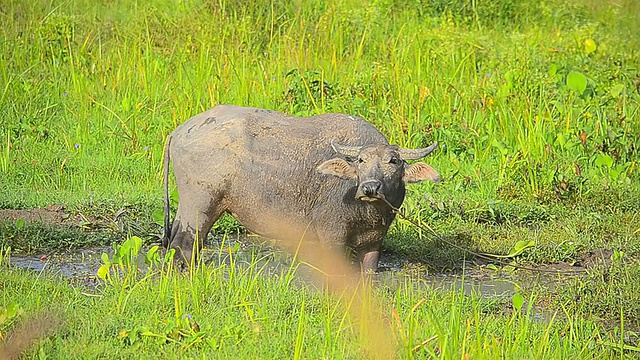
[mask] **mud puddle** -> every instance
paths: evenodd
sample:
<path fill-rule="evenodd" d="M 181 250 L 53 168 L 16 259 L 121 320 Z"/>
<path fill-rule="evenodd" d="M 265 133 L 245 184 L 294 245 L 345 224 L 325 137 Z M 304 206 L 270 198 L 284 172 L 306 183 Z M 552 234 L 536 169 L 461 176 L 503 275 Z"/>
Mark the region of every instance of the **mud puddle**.
<path fill-rule="evenodd" d="M 50 254 L 37 254 L 29 255 L 11 254 L 9 260 L 9 265 L 12 267 L 25 269 L 37 272 L 43 272 L 68 279 L 75 283 L 88 286 L 96 286 L 99 282 L 95 275 L 99 267 L 102 265 L 101 260 L 102 253 L 112 254 L 114 250 L 110 247 L 104 246 L 69 251 L 62 251 Z"/>
<path fill-rule="evenodd" d="M 523 288 L 530 289 L 541 286 L 552 289 L 562 284 L 562 278 L 548 274 L 536 274 L 526 271 L 516 275 L 502 272 L 497 273 L 475 264 L 469 264 L 462 273 L 440 273 L 428 272 L 423 269 L 414 272 L 412 265 L 399 259 L 382 255 L 380 267 L 381 271 L 374 276 L 374 281 L 394 289 L 406 281 L 417 282 L 435 289 L 462 291 L 466 294 L 476 293 L 488 298 L 507 298 Z M 289 270 L 292 260 L 291 256 L 273 247 L 271 243 L 251 235 L 238 234 L 225 236 L 224 238 L 210 238 L 202 254 L 204 261 L 209 264 L 216 265 L 224 263 L 231 266 L 246 267 L 253 263 L 262 268 L 261 272 L 267 276 L 280 274 Z M 97 246 L 68 251 L 61 250 L 46 254 L 42 253 L 30 255 L 12 254 L 10 260 L 12 266 L 39 272 L 45 272 L 61 276 L 81 285 L 96 286 L 99 282 L 95 275 L 102 264 L 101 257 L 104 252 L 111 257 L 114 250 L 109 246 Z M 87 223 L 88 219 L 78 214 L 74 215 L 63 206 L 52 206 L 28 210 L 0 210 L 0 220 L 15 222 L 21 219 L 27 222 L 40 222 L 58 225 L 70 224 L 75 225 Z M 297 268 L 296 274 L 300 281 L 305 282 L 312 278 L 313 269 L 301 263 Z M 545 266 L 550 270 L 565 270 L 566 264 Z M 598 257 L 608 258 L 607 254 Z M 146 252 L 149 246 L 141 252 Z M 145 268 L 143 262 L 140 267 Z"/>
<path fill-rule="evenodd" d="M 422 286 L 449 291 L 461 291 L 468 295 L 473 293 L 488 298 L 509 298 L 522 289 L 530 289 L 540 285 L 550 288 L 555 288 L 559 280 L 550 276 L 497 273 L 471 263 L 463 273 L 457 274 L 404 270 L 407 264 L 402 264 L 397 260 L 382 257 L 381 262 L 381 271 L 374 276 L 374 281 L 395 290 L 406 281 L 412 281 Z M 257 265 L 265 276 L 279 275 L 288 271 L 292 265 L 292 258 L 287 254 L 270 246 L 268 241 L 256 241 L 255 237 L 244 235 L 234 235 L 208 243 L 202 254 L 204 261 L 213 266 L 223 264 L 240 268 L 248 267 L 252 264 Z M 95 276 L 102 263 L 101 256 L 105 252 L 110 258 L 114 251 L 112 247 L 100 246 L 68 251 L 61 251 L 50 254 L 37 254 L 29 255 L 11 254 L 10 265 L 14 267 L 61 276 L 77 284 L 94 287 L 101 281 Z M 312 278 L 313 268 L 302 263 L 297 266 L 296 274 L 300 281 L 306 282 Z M 142 253 L 146 253 L 148 248 L 143 248 Z M 143 262 L 140 267 L 145 268 Z"/>

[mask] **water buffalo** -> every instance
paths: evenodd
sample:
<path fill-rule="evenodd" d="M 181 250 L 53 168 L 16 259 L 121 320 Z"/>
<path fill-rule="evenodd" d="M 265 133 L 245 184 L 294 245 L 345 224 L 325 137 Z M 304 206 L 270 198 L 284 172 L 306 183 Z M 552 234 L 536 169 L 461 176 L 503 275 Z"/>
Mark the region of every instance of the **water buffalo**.
<path fill-rule="evenodd" d="M 164 158 L 165 220 L 164 246 L 175 249 L 183 261 L 192 261 L 193 250 L 199 250 L 214 222 L 226 211 L 251 231 L 271 239 L 345 246 L 355 251 L 363 271 L 376 271 L 382 242 L 395 215 L 387 203 L 399 208 L 405 196 L 405 184 L 427 180 L 438 181 L 440 177 L 434 169 L 422 162 L 408 164 L 405 160 L 420 159 L 436 149 L 437 143 L 423 149 L 405 149 L 390 144 L 383 134 L 363 119 L 343 114 L 328 114 L 309 117 L 297 117 L 262 109 L 219 105 L 190 119 L 176 129 L 168 138 Z M 170 160 L 172 163 L 180 201 L 173 225 L 169 219 L 168 176 Z"/>

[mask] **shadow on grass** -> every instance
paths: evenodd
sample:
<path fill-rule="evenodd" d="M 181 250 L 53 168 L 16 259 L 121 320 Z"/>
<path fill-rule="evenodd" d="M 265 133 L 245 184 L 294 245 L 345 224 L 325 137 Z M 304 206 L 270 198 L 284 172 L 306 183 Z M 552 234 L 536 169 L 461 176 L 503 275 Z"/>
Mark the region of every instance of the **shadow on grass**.
<path fill-rule="evenodd" d="M 474 255 L 461 249 L 469 249 L 473 251 L 477 251 L 473 242 L 471 234 L 467 233 L 439 234 L 436 236 L 431 235 L 421 240 L 416 240 L 417 235 L 409 233 L 401 233 L 397 232 L 388 236 L 383 246 L 383 261 L 386 268 L 400 268 L 409 263 L 420 266 L 432 271 L 441 272 L 455 272 L 463 269 L 466 263 L 474 258 Z M 456 246 L 449 245 L 454 243 Z"/>

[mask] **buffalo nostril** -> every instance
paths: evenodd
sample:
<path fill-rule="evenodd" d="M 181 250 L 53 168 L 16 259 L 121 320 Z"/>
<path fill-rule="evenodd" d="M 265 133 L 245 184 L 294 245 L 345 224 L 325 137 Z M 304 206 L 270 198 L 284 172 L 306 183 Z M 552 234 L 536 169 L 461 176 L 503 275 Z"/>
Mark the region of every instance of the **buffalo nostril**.
<path fill-rule="evenodd" d="M 376 195 L 379 191 L 381 187 L 381 183 L 377 181 L 369 181 L 362 184 L 362 192 L 365 196 L 370 197 L 372 197 Z"/>
<path fill-rule="evenodd" d="M 374 190 L 371 187 L 367 186 L 365 187 L 364 187 L 363 191 L 366 196 L 372 196 L 374 194 Z"/>

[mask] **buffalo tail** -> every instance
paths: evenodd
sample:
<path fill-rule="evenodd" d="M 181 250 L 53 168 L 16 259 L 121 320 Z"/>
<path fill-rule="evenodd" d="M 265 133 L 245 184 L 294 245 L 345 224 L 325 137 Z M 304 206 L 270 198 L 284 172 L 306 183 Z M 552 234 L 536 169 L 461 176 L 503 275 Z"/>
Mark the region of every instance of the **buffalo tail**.
<path fill-rule="evenodd" d="M 164 187 L 164 233 L 162 243 L 165 248 L 168 248 L 171 234 L 170 210 L 169 187 L 169 178 L 170 152 L 171 135 L 169 135 L 166 142 L 164 153 L 163 175 Z"/>

